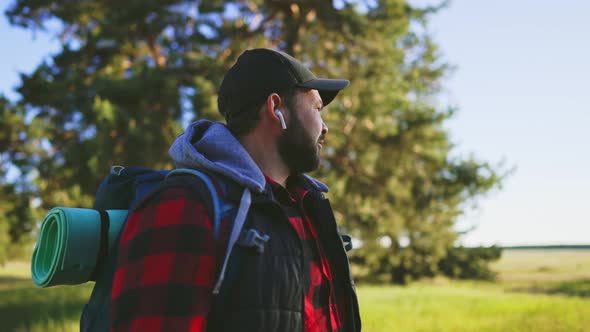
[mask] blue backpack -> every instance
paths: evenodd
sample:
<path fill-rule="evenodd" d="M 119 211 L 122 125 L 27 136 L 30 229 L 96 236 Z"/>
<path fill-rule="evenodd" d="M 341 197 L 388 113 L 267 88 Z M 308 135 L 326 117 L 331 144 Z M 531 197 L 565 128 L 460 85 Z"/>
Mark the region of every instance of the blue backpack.
<path fill-rule="evenodd" d="M 251 247 L 256 247 L 260 253 L 269 239 L 267 235 L 261 236 L 254 230 L 242 230 L 250 204 L 250 191 L 245 189 L 240 204 L 236 212 L 236 206 L 224 199 L 227 192 L 223 181 L 211 174 L 192 169 L 181 169 L 156 171 L 145 168 L 114 166 L 109 174 L 102 182 L 98 190 L 93 208 L 100 211 L 113 210 L 127 210 L 131 212 L 151 193 L 155 191 L 166 178 L 177 175 L 185 175 L 189 174 L 198 178 L 205 184 L 210 194 L 213 220 L 214 236 L 218 237 L 221 219 L 235 215 L 229 238 L 225 259 L 213 291 L 215 295 L 219 295 L 231 252 L 235 244 Z M 91 331 L 108 331 L 110 322 L 109 317 L 111 290 L 117 259 L 117 249 L 108 252 L 108 236 L 109 222 L 108 218 L 101 218 L 101 239 L 100 250 L 93 275 L 91 279 L 96 281 L 88 303 L 84 307 L 80 322 L 80 330 L 84 332 Z M 214 183 L 220 187 L 221 193 L 217 191 Z M 116 237 L 117 244 L 123 230 Z M 216 303 L 223 303 L 223 295 Z M 227 281 L 231 282 L 231 272 Z"/>

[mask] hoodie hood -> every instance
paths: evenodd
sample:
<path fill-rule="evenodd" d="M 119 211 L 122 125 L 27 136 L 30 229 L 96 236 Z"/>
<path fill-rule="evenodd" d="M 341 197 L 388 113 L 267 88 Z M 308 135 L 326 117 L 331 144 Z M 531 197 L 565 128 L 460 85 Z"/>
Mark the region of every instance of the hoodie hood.
<path fill-rule="evenodd" d="M 170 148 L 169 153 L 177 168 L 189 168 L 206 170 L 224 175 L 243 186 L 258 193 L 262 193 L 266 186 L 266 179 L 258 166 L 240 143 L 224 124 L 205 120 L 200 120 L 188 126 L 185 132 L 176 139 Z M 314 188 L 323 192 L 328 192 L 327 186 L 314 178 L 303 175 Z"/>

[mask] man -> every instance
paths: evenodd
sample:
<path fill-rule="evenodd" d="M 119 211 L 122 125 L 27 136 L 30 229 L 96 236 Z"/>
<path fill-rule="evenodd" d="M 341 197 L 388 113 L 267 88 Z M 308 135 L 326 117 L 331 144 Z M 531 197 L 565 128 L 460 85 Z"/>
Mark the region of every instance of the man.
<path fill-rule="evenodd" d="M 328 191 L 325 185 L 303 173 L 317 169 L 328 129 L 321 116 L 322 109 L 350 82 L 343 80 L 318 79 L 297 60 L 283 53 L 267 49 L 255 49 L 244 52 L 226 75 L 219 89 L 218 106 L 228 125 L 201 120 L 191 125 L 172 145 L 170 153 L 177 167 L 198 169 L 210 175 L 225 200 L 239 207 L 237 212 L 223 218 L 219 233 L 212 224 L 211 197 L 194 175 L 173 177 L 139 206 L 129 218 L 121 238 L 117 268 L 114 279 L 111 306 L 111 331 L 360 331 L 358 304 L 345 250 L 329 203 L 322 193 Z M 241 212 L 247 212 L 244 228 L 252 230 L 265 239 L 260 247 L 250 247 L 231 240 L 232 223 Z"/>

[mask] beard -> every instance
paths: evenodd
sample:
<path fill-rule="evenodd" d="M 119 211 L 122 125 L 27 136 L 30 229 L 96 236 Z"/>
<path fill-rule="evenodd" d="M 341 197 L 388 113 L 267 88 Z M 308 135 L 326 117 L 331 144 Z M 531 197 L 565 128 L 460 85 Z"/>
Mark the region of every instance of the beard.
<path fill-rule="evenodd" d="M 292 116 L 292 120 L 288 128 L 284 130 L 283 134 L 278 141 L 278 150 L 281 157 L 289 168 L 292 174 L 309 172 L 318 169 L 320 162 L 320 155 L 318 147 L 318 142 L 324 138 L 314 139 L 309 132 L 305 128 L 297 116 Z"/>

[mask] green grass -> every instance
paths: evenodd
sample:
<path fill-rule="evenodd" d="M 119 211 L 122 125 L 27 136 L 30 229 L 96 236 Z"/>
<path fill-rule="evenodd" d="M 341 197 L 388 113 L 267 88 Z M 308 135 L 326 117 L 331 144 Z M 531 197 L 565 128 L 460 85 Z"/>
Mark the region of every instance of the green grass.
<path fill-rule="evenodd" d="M 517 250 L 505 250 L 502 259 L 493 266 L 499 273 L 499 282 L 505 290 L 535 294 L 566 295 L 584 297 L 590 297 L 590 249 L 549 249 L 545 250 L 533 249 L 519 249 Z"/>
<path fill-rule="evenodd" d="M 407 287 L 387 286 L 359 286 L 358 290 L 364 331 L 520 331 L 590 331 L 590 250 L 506 250 L 502 259 L 495 266 L 499 273 L 500 281 L 496 283 L 448 281 L 441 279 L 413 284 Z M 0 268 L 0 332 L 9 331 L 78 331 L 80 313 L 91 291 L 91 284 L 80 286 L 63 286 L 46 289 L 38 289 L 32 284 L 28 264 L 12 262 Z"/>
<path fill-rule="evenodd" d="M 506 292 L 501 286 L 492 284 L 452 282 L 446 285 L 415 284 L 410 287 L 360 287 L 359 292 L 363 322 L 366 331 L 539 331 L 584 331 L 584 327 L 590 328 L 590 306 L 586 298 Z"/>
<path fill-rule="evenodd" d="M 82 308 L 89 296 L 91 289 L 91 285 L 75 286 L 61 286 L 38 290 L 31 280 L 29 267 L 28 263 L 16 262 L 10 262 L 0 270 L 0 331 L 79 331 L 79 318 Z"/>

